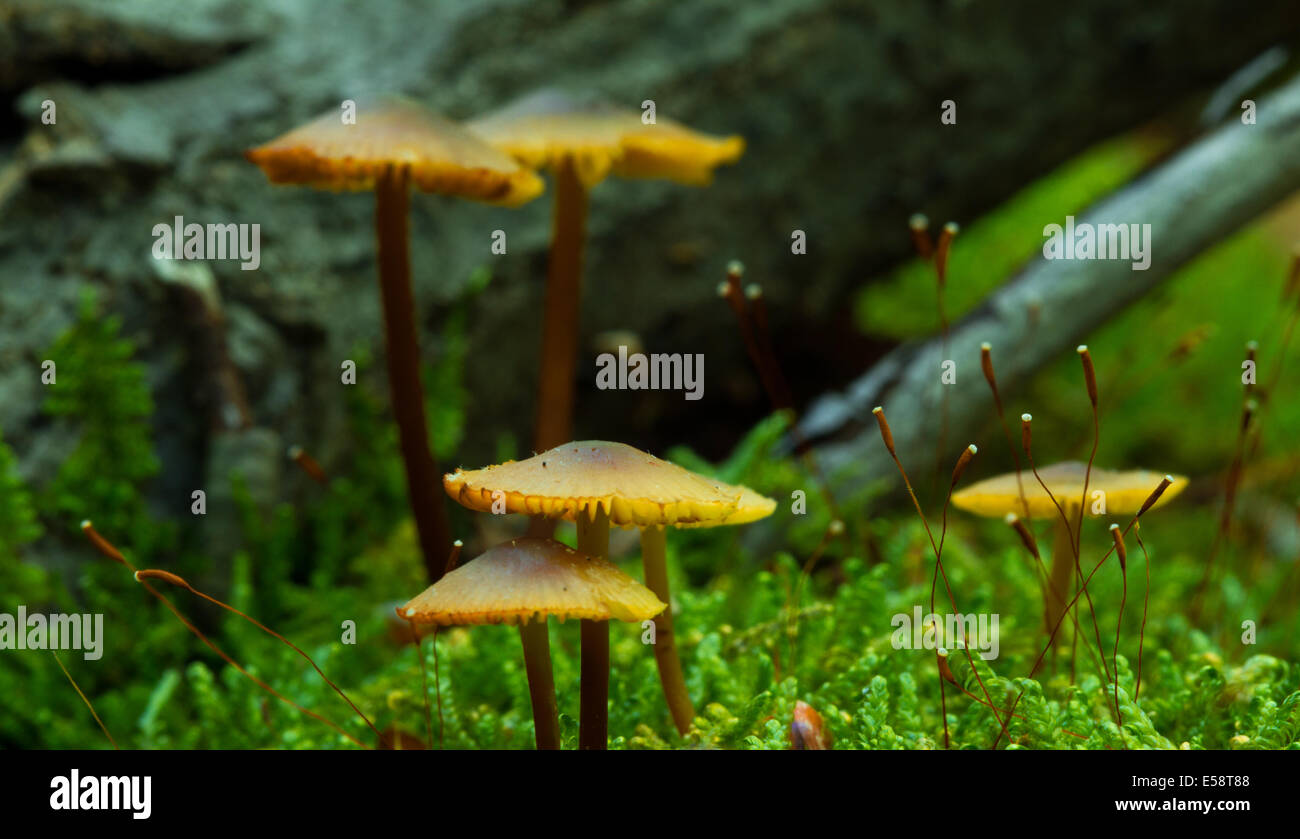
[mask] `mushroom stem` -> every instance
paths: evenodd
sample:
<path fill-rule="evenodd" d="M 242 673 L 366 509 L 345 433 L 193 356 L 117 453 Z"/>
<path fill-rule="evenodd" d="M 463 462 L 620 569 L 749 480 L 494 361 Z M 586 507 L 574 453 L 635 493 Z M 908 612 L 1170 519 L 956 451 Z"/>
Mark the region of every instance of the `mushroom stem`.
<path fill-rule="evenodd" d="M 695 711 L 686 687 L 676 645 L 671 612 L 672 608 L 666 564 L 666 530 L 658 525 L 641 529 L 641 545 L 645 585 L 667 606 L 654 620 L 655 628 L 654 654 L 665 699 L 679 734 L 685 735 L 695 717 Z"/>
<path fill-rule="evenodd" d="M 379 280 L 385 327 L 385 345 L 392 409 L 397 423 L 410 503 L 429 580 L 436 583 L 442 576 L 451 547 L 450 531 L 438 468 L 431 452 L 419 366 L 419 354 L 408 247 L 408 192 L 406 171 L 393 166 L 378 178 L 375 185 Z"/>
<path fill-rule="evenodd" d="M 523 649 L 534 721 L 536 749 L 541 750 L 558 750 L 561 746 L 560 732 L 551 658 L 549 650 L 549 635 L 547 622 L 544 617 L 528 621 L 520 621 L 519 632 Z"/>
<path fill-rule="evenodd" d="M 607 621 L 582 620 L 580 626 L 581 655 L 580 674 L 580 700 L 579 749 L 607 749 L 609 663 L 609 631 Z M 576 516 L 578 551 L 589 556 L 607 557 L 609 541 L 609 517 L 607 512 L 598 508 L 588 514 L 581 512 Z"/>
<path fill-rule="evenodd" d="M 1046 631 L 1050 634 L 1059 622 L 1070 598 L 1069 587 L 1075 571 L 1073 540 L 1070 527 L 1063 518 L 1058 516 L 1055 520 L 1051 570 L 1045 606 Z"/>
<path fill-rule="evenodd" d="M 578 351 L 583 253 L 588 209 L 588 193 L 577 174 L 572 157 L 566 156 L 554 169 L 554 201 L 552 234 L 546 287 L 534 450 L 545 451 L 571 440 L 574 403 L 574 382 Z"/>

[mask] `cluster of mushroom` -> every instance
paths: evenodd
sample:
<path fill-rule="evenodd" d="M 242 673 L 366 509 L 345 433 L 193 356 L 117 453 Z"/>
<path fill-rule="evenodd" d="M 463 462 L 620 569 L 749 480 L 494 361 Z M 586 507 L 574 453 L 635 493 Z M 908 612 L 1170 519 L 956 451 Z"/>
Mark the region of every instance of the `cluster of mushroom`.
<path fill-rule="evenodd" d="M 407 98 L 387 96 L 330 112 L 246 154 L 274 183 L 307 185 L 330 190 L 374 190 L 378 270 L 383 311 L 389 383 L 413 515 L 428 577 L 436 582 L 452 545 L 444 499 L 436 489 L 439 471 L 431 452 L 419 366 L 419 353 L 409 258 L 408 189 L 515 207 L 540 195 L 544 185 L 533 169 L 549 169 L 555 182 L 554 222 L 544 313 L 535 452 L 571 439 L 582 264 L 588 191 L 610 174 L 636 178 L 663 178 L 694 185 L 707 184 L 715 167 L 735 161 L 744 150 L 742 138 L 704 135 L 665 118 L 645 119 L 640 112 L 554 91 L 542 91 L 461 127 Z"/>
<path fill-rule="evenodd" d="M 333 111 L 246 154 L 274 183 L 305 184 L 330 190 L 373 190 L 389 384 L 411 505 L 431 588 L 398 610 L 398 616 L 424 624 L 517 623 L 523 644 L 539 748 L 559 748 L 559 732 L 546 625 L 549 616 L 582 620 L 581 748 L 605 748 L 608 699 L 608 620 L 655 621 L 655 653 L 663 686 L 677 729 L 684 734 L 694 716 L 675 648 L 665 558 L 665 527 L 738 524 L 768 515 L 776 504 L 747 489 L 713 481 L 621 444 L 597 442 L 560 444 L 571 437 L 583 250 L 588 191 L 611 174 L 635 178 L 663 178 L 690 185 L 707 185 L 716 166 L 735 161 L 744 150 L 742 138 L 704 135 L 671 121 L 583 97 L 543 90 L 461 127 L 406 98 L 386 97 L 356 104 L 353 113 Z M 535 450 L 551 449 L 526 461 L 444 476 L 445 490 L 471 509 L 491 510 L 495 492 L 506 500 L 506 510 L 536 517 L 533 533 L 549 535 L 555 518 L 577 522 L 578 551 L 546 538 L 515 539 L 442 576 L 452 543 L 425 415 L 409 257 L 408 189 L 516 207 L 539 195 L 544 187 L 535 170 L 549 170 L 554 180 L 555 204 L 543 328 Z M 641 528 L 646 587 L 629 578 L 607 560 L 609 524 Z"/>
<path fill-rule="evenodd" d="M 451 497 L 470 509 L 573 521 L 577 529 L 577 551 L 545 538 L 516 539 L 451 572 L 396 612 L 416 624 L 518 623 L 525 655 L 538 749 L 560 747 L 557 710 L 549 658 L 547 617 L 581 619 L 580 749 L 602 749 L 607 743 L 609 640 L 607 620 L 655 621 L 654 652 L 664 694 L 678 730 L 684 734 L 694 717 L 674 639 L 666 561 L 666 528 L 741 524 L 765 517 L 775 509 L 775 502 L 748 489 L 707 478 L 624 444 L 600 441 L 567 443 L 527 459 L 444 476 L 444 487 Z M 640 529 L 645 587 L 621 572 L 607 560 L 610 526 Z"/>

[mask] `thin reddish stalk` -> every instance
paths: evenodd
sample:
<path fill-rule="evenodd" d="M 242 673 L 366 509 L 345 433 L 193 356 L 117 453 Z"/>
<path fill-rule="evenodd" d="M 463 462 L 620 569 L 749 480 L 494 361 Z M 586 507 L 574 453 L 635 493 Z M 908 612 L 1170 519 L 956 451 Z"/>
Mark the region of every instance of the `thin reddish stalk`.
<path fill-rule="evenodd" d="M 727 267 L 726 278 L 718 287 L 719 296 L 726 300 L 736 319 L 746 351 L 759 375 L 762 386 L 774 411 L 787 411 L 791 422 L 790 431 L 796 452 L 812 476 L 834 519 L 840 518 L 838 506 L 819 461 L 812 450 L 808 448 L 795 420 L 796 414 L 791 393 L 775 353 L 765 301 L 760 285 L 750 284 L 742 294 L 740 281 L 744 273 L 743 263 L 733 260 Z"/>
<path fill-rule="evenodd" d="M 1035 568 L 1038 573 L 1040 587 L 1045 600 L 1049 596 L 1048 591 L 1049 583 L 1047 575 L 1047 569 L 1043 561 L 1035 538 L 1025 522 L 1013 513 L 1008 513 L 1003 521 L 1016 531 L 1026 549 L 1035 561 Z"/>
<path fill-rule="evenodd" d="M 923 260 L 930 260 L 933 252 L 933 243 L 928 229 L 929 221 L 925 214 L 917 213 L 911 216 L 909 220 L 909 229 L 913 244 L 919 258 Z"/>
<path fill-rule="evenodd" d="M 1067 530 L 1073 531 L 1073 524 L 1062 506 L 1038 473 L 1032 451 L 1030 427 L 1031 415 L 1022 414 L 1022 444 L 1028 461 L 1034 476 L 1057 510 Z M 1093 614 L 1097 647 L 1106 681 L 1109 681 L 1109 669 L 1105 661 L 1099 628 L 1094 609 Z M 1082 577 L 1079 567 L 1079 553 L 1077 544 L 1071 543 L 1078 577 Z M 1077 613 L 1071 615 L 1076 643 L 1079 634 Z M 1070 604 L 1075 603 L 1080 592 L 1087 594 L 1086 586 L 1079 588 L 1076 581 L 1076 593 Z M 1072 612 L 1068 604 L 1064 613 Z M 1082 508 L 1079 513 L 1081 522 L 1083 513 Z M 1089 604 L 1092 599 L 1087 595 Z M 1053 563 L 1058 562 L 1053 556 Z M 1052 633 L 1053 639 L 1056 633 Z M 1035 674 L 1031 671 L 1031 677 Z"/>
<path fill-rule="evenodd" d="M 283 636 L 240 610 L 221 601 L 195 588 L 184 579 L 170 572 L 154 569 L 143 569 L 135 572 L 136 581 L 147 579 L 160 579 L 173 585 L 182 588 L 203 599 L 242 618 L 295 651 L 301 657 L 306 660 L 327 684 L 332 688 L 382 741 L 382 735 L 369 719 L 336 684 L 325 675 L 323 671 L 307 653 Z"/>
<path fill-rule="evenodd" d="M 976 702 L 987 707 L 991 707 L 987 702 L 968 690 L 963 686 L 954 682 L 964 695 Z M 1076 738 L 1086 740 L 1087 736 L 1072 731 L 1072 730 L 1061 728 L 1062 733 Z M 1008 717 L 1023 720 L 1025 719 L 1022 715 L 1010 713 Z M 1005 713 L 1007 709 L 1001 709 Z"/>
<path fill-rule="evenodd" d="M 926 532 L 935 555 L 937 572 L 943 577 L 953 612 L 958 613 L 955 597 L 945 571 L 942 565 L 941 551 L 933 536 L 932 531 L 905 470 L 896 452 L 892 433 L 882 408 L 878 406 L 872 410 L 878 423 L 882 439 L 902 478 L 905 486 Z M 990 709 L 994 709 L 991 697 L 979 674 L 967 645 L 963 644 L 963 649 L 978 683 L 989 704 Z M 946 689 L 943 684 L 942 672 L 940 670 L 940 683 L 943 706 L 943 716 L 945 748 L 950 744 L 950 739 L 946 716 Z M 994 715 L 998 722 L 1002 733 L 1006 733 L 1006 722 L 994 711 Z M 952 484 L 947 497 L 951 499 L 952 490 L 961 471 L 955 470 Z M 964 470 L 964 465 L 959 459 L 959 467 Z M 945 501 L 945 512 L 948 505 Z"/>
<path fill-rule="evenodd" d="M 554 200 L 551 241 L 545 294 L 534 446 L 536 451 L 542 452 L 572 440 L 575 391 L 575 379 L 579 348 L 582 274 L 588 210 L 588 193 L 578 176 L 572 159 L 566 158 L 553 169 Z"/>
<path fill-rule="evenodd" d="M 1028 440 L 1026 435 L 1024 446 L 1028 462 L 1032 473 L 1058 511 L 1064 526 L 1067 530 L 1071 527 L 1068 516 L 1059 502 L 1038 473 Z M 1079 635 L 1079 630 L 1077 614 L 1071 614 L 1068 603 L 1064 603 L 1059 615 L 1054 611 L 1049 613 L 1048 622 L 1049 624 L 1055 616 L 1059 624 L 1060 615 L 1070 614 L 1075 638 Z M 1057 600 L 1064 601 L 1064 593 L 1056 591 L 1053 584 L 1049 582 L 1054 604 Z M 1054 554 L 1052 564 L 1057 565 L 1058 559 Z M 1021 419 L 1031 416 L 1025 413 Z M 1068 534 L 1065 541 L 1070 541 Z M 1058 539 L 1054 546 L 1060 544 Z M 1057 575 L 1051 574 L 1052 579 Z M 1027 422 L 1024 426 L 1027 430 Z M 1031 672 L 1031 677 L 1035 674 Z"/>
<path fill-rule="evenodd" d="M 1000 424 L 1009 449 L 1012 455 L 1015 467 L 1018 490 L 1022 507 L 1022 515 L 1025 520 L 1032 521 L 1027 500 L 1025 495 L 1022 474 L 1022 464 L 1019 452 L 1015 447 L 1006 418 L 997 382 L 991 354 L 991 345 L 984 342 L 981 346 L 981 363 L 982 371 L 991 390 Z"/>
<path fill-rule="evenodd" d="M 89 519 L 81 523 L 81 528 L 92 544 L 104 555 L 128 568 L 133 573 L 133 577 L 152 595 L 164 604 L 183 625 L 210 649 L 239 672 L 276 698 L 305 714 L 327 725 L 359 747 L 368 748 L 336 723 L 297 704 L 245 669 L 213 642 L 179 612 L 172 602 L 150 585 L 146 579 L 157 578 L 188 589 L 192 592 L 243 617 L 273 635 L 271 631 L 242 613 L 192 588 L 181 578 L 171 573 L 154 569 L 137 570 L 116 547 L 96 531 Z M 283 641 L 308 659 L 321 675 L 348 703 L 382 741 L 382 737 L 372 724 L 333 683 L 328 680 L 312 660 L 281 636 Z"/>
<path fill-rule="evenodd" d="M 1122 729 L 1122 714 L 1119 698 L 1119 681 L 1118 650 L 1122 629 L 1122 621 L 1127 598 L 1127 554 L 1122 535 L 1119 531 L 1118 525 L 1112 524 L 1110 529 L 1114 542 L 1114 546 L 1120 566 L 1122 578 L 1122 592 L 1117 621 L 1116 635 L 1112 655 L 1112 661 L 1114 665 L 1114 697 L 1116 712 L 1117 726 Z"/>
<path fill-rule="evenodd" d="M 1135 704 L 1140 696 L 1145 628 L 1147 623 L 1150 582 L 1150 559 L 1140 533 L 1140 524 L 1134 530 L 1135 537 L 1144 556 L 1145 576 L 1146 583 L 1144 588 L 1143 607 L 1143 616 L 1140 631 L 1134 699 Z"/>
<path fill-rule="evenodd" d="M 1258 406 L 1254 399 L 1247 398 L 1244 402 L 1234 447 L 1234 454 L 1224 481 L 1224 497 L 1214 539 L 1205 564 L 1205 569 L 1197 586 L 1190 611 L 1190 615 L 1193 621 L 1199 618 L 1206 594 L 1213 575 L 1217 554 L 1229 535 L 1234 514 L 1236 496 L 1244 471 L 1245 450 L 1253 418 Z"/>
<path fill-rule="evenodd" d="M 941 344 L 941 356 L 946 360 L 949 354 L 950 338 L 950 327 L 945 298 L 947 270 L 951 246 L 958 229 L 955 223 L 949 222 L 942 228 L 935 247 L 933 263 L 936 277 L 936 302 L 942 337 Z M 937 441 L 933 474 L 936 480 L 941 472 L 944 453 L 948 435 L 950 394 L 947 385 L 941 382 L 942 393 L 941 404 L 941 422 Z"/>
<path fill-rule="evenodd" d="M 119 747 L 96 711 L 93 705 L 64 665 L 58 655 L 57 651 L 52 651 L 55 660 L 61 670 L 88 709 L 106 737 L 115 750 L 119 750 Z"/>
<path fill-rule="evenodd" d="M 328 484 L 327 476 L 320 464 L 300 446 L 294 445 L 288 451 L 288 456 L 314 481 L 323 486 Z"/>
<path fill-rule="evenodd" d="M 207 637 L 185 617 L 179 611 L 169 600 L 146 582 L 140 582 L 150 593 L 164 603 L 176 618 L 183 624 L 210 649 L 240 673 L 276 698 L 306 715 L 323 723 L 359 747 L 370 748 L 345 731 L 341 726 L 329 719 L 297 704 L 245 669 Z"/>
<path fill-rule="evenodd" d="M 1082 495 L 1080 502 L 1078 521 L 1074 535 L 1074 552 L 1076 575 L 1076 582 L 1082 581 L 1081 552 L 1082 527 L 1087 507 L 1090 478 L 1099 446 L 1100 434 L 1099 395 L 1095 370 L 1089 349 L 1086 345 L 1080 345 L 1077 349 L 1083 370 L 1086 389 L 1090 403 L 1094 429 L 1094 437 L 1092 449 L 1086 466 Z M 1099 652 L 1104 666 L 1104 655 L 1096 610 L 1090 594 L 1085 587 L 1084 592 L 1094 627 Z"/>
<path fill-rule="evenodd" d="M 1172 483 L 1172 477 L 1167 474 L 1149 496 L 1122 532 L 1125 536 L 1137 525 L 1140 519 L 1159 499 Z M 1057 621 L 1050 634 L 1048 643 L 1037 657 L 1030 673 L 1031 678 L 1038 670 L 1051 647 L 1064 619 L 1064 613 Z M 1115 550 L 1113 545 L 1097 563 L 1084 581 L 1085 589 L 1093 576 Z M 1024 692 L 1023 687 L 1011 707 L 1013 712 Z M 1066 609 L 1076 603 L 1081 592 L 1077 592 Z"/>
<path fill-rule="evenodd" d="M 758 349 L 768 369 L 768 376 L 775 391 L 770 397 L 777 410 L 794 410 L 793 399 L 777 358 L 771 332 L 766 304 L 762 289 L 758 284 L 749 284 L 745 293 L 748 304 L 748 310 L 752 316 Z"/>
<path fill-rule="evenodd" d="M 752 363 L 759 374 L 762 386 L 772 405 L 777 406 L 780 401 L 765 360 L 760 350 L 753 326 L 751 322 L 741 282 L 744 272 L 743 264 L 738 261 L 732 261 L 727 267 L 724 281 L 718 287 L 719 296 L 725 300 L 731 309 L 736 320 L 744 345 Z"/>
<path fill-rule="evenodd" d="M 410 505 L 415 523 L 423 560 L 430 583 L 438 582 L 451 542 L 450 529 L 440 472 L 432 453 L 425 407 L 409 256 L 408 189 L 405 169 L 391 168 L 375 183 L 376 205 L 375 221 L 378 246 L 379 282 L 384 321 L 385 345 L 391 404 L 398 429 Z"/>

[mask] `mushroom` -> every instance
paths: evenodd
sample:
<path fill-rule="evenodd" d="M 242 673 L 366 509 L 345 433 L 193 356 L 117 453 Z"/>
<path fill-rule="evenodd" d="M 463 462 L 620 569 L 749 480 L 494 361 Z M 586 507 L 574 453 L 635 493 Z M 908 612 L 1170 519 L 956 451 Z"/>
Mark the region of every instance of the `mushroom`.
<path fill-rule="evenodd" d="M 658 178 L 694 186 L 708 185 L 717 166 L 734 162 L 745 150 L 740 136 L 718 137 L 697 132 L 671 120 L 659 117 L 647 124 L 641 112 L 608 104 L 590 96 L 577 96 L 554 90 L 541 90 L 467 123 L 468 129 L 530 168 L 550 170 L 554 183 L 553 229 L 546 290 L 534 451 L 543 451 L 571 439 L 580 313 L 582 259 L 590 189 L 611 174 L 627 178 Z"/>
<path fill-rule="evenodd" d="M 419 353 L 408 249 L 408 188 L 514 207 L 536 197 L 544 187 L 539 177 L 453 123 L 402 97 L 385 97 L 358 107 L 354 124 L 345 123 L 339 111 L 330 112 L 266 144 L 244 153 L 276 184 L 303 184 L 330 190 L 374 190 L 378 270 L 384 318 L 389 387 L 404 461 L 408 492 L 428 576 L 434 582 L 441 576 L 451 545 L 445 502 L 437 490 L 438 468 L 430 450 L 419 364 Z"/>
<path fill-rule="evenodd" d="M 591 555 L 607 554 L 609 525 L 641 528 L 645 582 L 661 601 L 671 603 L 664 556 L 666 526 L 703 526 L 744 523 L 771 513 L 776 503 L 748 489 L 707 478 L 624 444 L 601 441 L 584 441 L 565 444 L 527 459 L 443 476 L 447 493 L 472 510 L 491 511 L 495 502 L 500 511 L 576 521 L 579 551 Z M 604 748 L 606 733 L 608 665 L 608 633 L 600 624 L 582 624 L 582 700 L 580 712 L 580 742 L 583 748 Z M 673 638 L 670 609 L 665 609 L 656 619 L 655 656 L 665 697 L 679 730 L 684 732 L 694 717 Z"/>
<path fill-rule="evenodd" d="M 955 506 L 981 516 L 1003 518 L 1007 513 L 1027 514 L 1034 518 L 1051 518 L 1054 522 L 1054 539 L 1048 592 L 1044 593 L 1046 629 L 1050 633 L 1059 621 L 1070 598 L 1069 583 L 1074 571 L 1074 548 L 1070 523 L 1080 520 L 1087 465 L 1081 462 L 1067 461 L 1037 469 L 1036 474 L 1043 483 L 1024 481 L 1023 500 L 1016 473 L 1007 473 L 974 484 L 954 494 L 951 501 Z M 1101 492 L 1104 505 L 1098 513 L 1092 513 L 1093 499 L 1087 499 L 1089 513 L 1097 516 L 1110 514 L 1123 515 L 1136 513 L 1166 475 L 1146 470 L 1114 471 L 1093 467 L 1088 482 L 1088 493 Z M 1172 483 L 1154 506 L 1160 506 L 1179 494 L 1187 484 L 1187 477 L 1172 476 Z M 1045 483 L 1051 494 L 1043 489 Z"/>
<path fill-rule="evenodd" d="M 518 625 L 523 649 L 534 720 L 536 745 L 539 750 L 560 748 L 560 735 L 546 620 L 551 615 L 562 621 L 575 617 L 592 623 L 612 621 L 643 622 L 664 610 L 665 605 L 649 590 L 602 557 L 585 555 L 551 539 L 521 538 L 497 546 L 452 571 L 396 611 L 399 616 L 415 624 L 460 625 L 499 624 Z"/>

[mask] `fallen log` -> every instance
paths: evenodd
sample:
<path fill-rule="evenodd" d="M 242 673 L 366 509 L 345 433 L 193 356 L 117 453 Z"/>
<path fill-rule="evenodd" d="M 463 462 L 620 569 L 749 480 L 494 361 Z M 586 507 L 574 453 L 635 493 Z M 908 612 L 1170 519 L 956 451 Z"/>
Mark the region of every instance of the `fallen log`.
<path fill-rule="evenodd" d="M 988 297 L 977 309 L 953 326 L 946 345 L 941 335 L 898 346 L 842 391 L 818 398 L 801 417 L 797 435 L 815 449 L 836 490 L 856 491 L 875 481 L 893 481 L 897 475 L 880 439 L 871 408 L 883 405 L 901 454 L 911 453 L 918 466 L 930 461 L 941 431 L 945 388 L 947 396 L 949 454 L 952 458 L 994 410 L 990 390 L 978 370 L 981 342 L 994 343 L 1000 389 L 1011 391 L 1046 364 L 1085 340 L 1088 334 L 1173 275 L 1180 267 L 1300 187 L 1300 79 L 1294 79 L 1258 104 L 1256 125 L 1235 120 L 1195 142 L 1167 162 L 1086 212 L 1073 227 L 1125 224 L 1151 225 L 1147 270 L 1136 270 L 1131 260 L 1038 259 Z M 950 384 L 940 383 L 944 360 L 951 359 L 966 373 Z M 1065 219 L 1043 219 L 1044 223 L 1064 224 Z"/>

